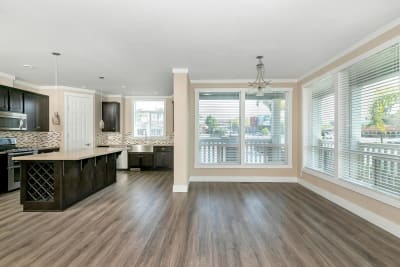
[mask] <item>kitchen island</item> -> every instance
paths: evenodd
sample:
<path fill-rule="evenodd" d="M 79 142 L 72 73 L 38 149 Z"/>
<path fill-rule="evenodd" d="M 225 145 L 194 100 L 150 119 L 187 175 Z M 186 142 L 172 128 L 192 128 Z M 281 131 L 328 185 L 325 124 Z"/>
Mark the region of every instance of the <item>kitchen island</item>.
<path fill-rule="evenodd" d="M 21 162 L 21 202 L 24 211 L 62 211 L 79 201 L 104 188 L 116 182 L 116 159 L 123 149 L 121 148 L 95 148 L 70 151 L 64 151 L 16 157 L 12 158 Z"/>

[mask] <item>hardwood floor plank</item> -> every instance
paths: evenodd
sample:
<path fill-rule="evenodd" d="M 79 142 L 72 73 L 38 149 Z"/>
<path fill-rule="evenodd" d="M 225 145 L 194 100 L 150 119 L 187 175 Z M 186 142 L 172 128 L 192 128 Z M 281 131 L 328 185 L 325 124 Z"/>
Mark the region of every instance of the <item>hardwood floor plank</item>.
<path fill-rule="evenodd" d="M 363 266 L 400 266 L 400 240 L 397 238 L 297 184 L 261 183 L 191 183 L 189 193 L 172 193 L 173 178 L 171 172 L 159 171 L 145 172 L 119 172 L 117 182 L 80 202 L 63 212 L 22 212 L 18 192 L 0 195 L 0 266 L 192 266 L 196 267 L 223 266 Z"/>

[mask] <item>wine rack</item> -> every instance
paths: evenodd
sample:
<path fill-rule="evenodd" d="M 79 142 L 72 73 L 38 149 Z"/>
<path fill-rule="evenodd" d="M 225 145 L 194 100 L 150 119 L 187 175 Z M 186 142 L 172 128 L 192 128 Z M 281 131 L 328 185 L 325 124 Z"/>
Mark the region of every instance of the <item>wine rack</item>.
<path fill-rule="evenodd" d="M 28 201 L 46 201 L 50 202 L 54 201 L 55 187 L 55 168 L 54 163 L 48 162 L 34 162 L 36 163 L 29 164 L 27 170 L 27 180 L 26 195 Z"/>

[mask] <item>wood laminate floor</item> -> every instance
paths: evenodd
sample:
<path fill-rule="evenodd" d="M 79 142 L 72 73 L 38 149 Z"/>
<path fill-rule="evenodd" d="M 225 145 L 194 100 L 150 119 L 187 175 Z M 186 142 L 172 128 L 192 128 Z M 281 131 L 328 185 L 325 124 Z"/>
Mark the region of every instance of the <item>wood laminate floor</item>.
<path fill-rule="evenodd" d="M 0 195 L 0 266 L 194 266 L 363 266 L 400 266 L 400 240 L 341 208 L 296 184 L 246 183 L 191 183 L 189 193 L 172 193 L 172 172 L 119 172 L 117 183 L 78 203 L 64 212 L 22 212 L 17 192 Z"/>

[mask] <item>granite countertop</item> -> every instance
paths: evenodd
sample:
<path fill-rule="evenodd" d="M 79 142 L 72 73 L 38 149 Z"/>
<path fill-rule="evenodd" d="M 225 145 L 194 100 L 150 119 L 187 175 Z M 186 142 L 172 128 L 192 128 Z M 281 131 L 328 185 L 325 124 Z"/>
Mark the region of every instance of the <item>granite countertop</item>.
<path fill-rule="evenodd" d="M 80 160 L 104 155 L 111 154 L 123 151 L 123 148 L 92 148 L 90 149 L 83 149 L 71 151 L 64 151 L 47 153 L 31 155 L 21 156 L 17 157 L 13 157 L 12 160 L 27 161 L 45 160 L 46 161 L 70 160 Z"/>
<path fill-rule="evenodd" d="M 32 149 L 37 151 L 40 152 L 40 151 L 53 150 L 60 149 L 60 147 L 32 147 Z M 1 151 L 0 154 L 4 154 L 8 153 L 8 151 Z M 17 149 L 22 148 L 26 148 L 24 147 L 17 147 Z"/>

